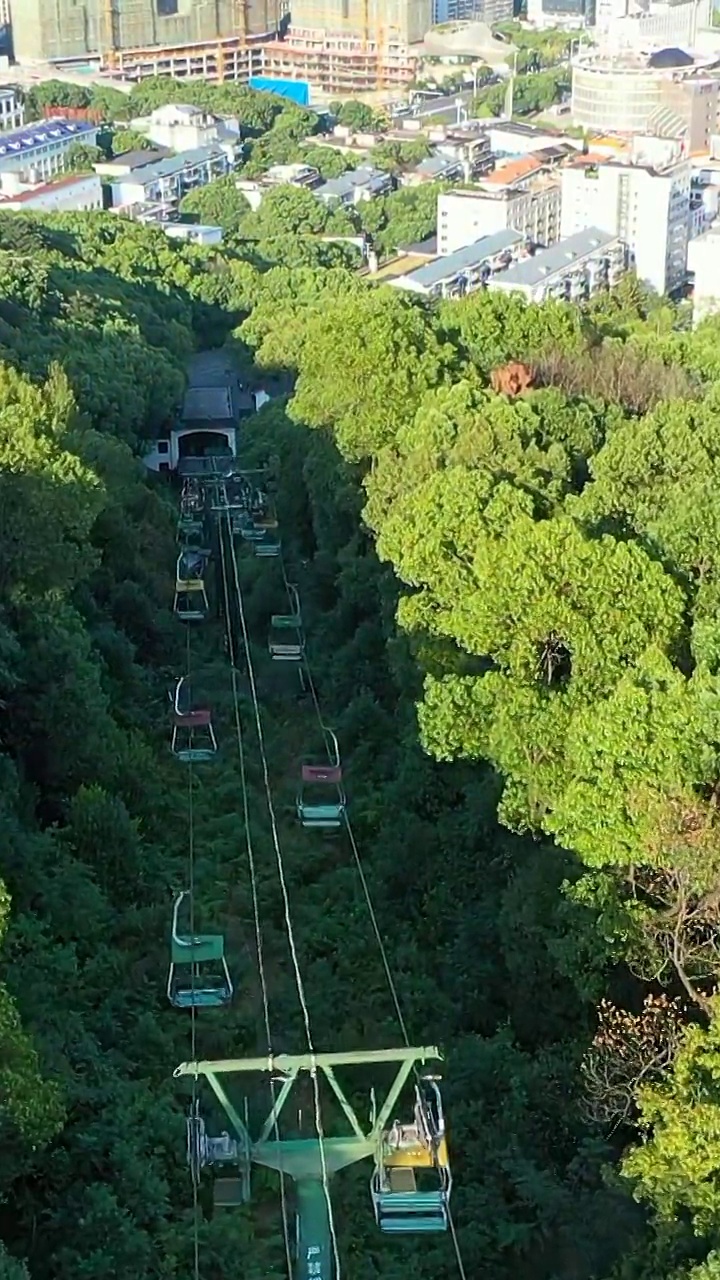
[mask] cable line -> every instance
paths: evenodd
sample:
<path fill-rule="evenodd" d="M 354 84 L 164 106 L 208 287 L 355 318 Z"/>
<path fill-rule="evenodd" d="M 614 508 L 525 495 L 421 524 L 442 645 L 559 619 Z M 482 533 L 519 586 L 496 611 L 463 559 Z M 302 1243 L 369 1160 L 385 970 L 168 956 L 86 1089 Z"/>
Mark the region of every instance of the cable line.
<path fill-rule="evenodd" d="M 268 990 L 264 964 L 264 956 L 255 860 L 250 823 L 245 754 L 240 713 L 237 680 L 237 671 L 234 659 L 234 639 L 231 616 L 223 531 L 223 526 L 219 525 L 218 532 L 226 630 L 231 668 L 231 681 L 243 803 L 243 814 L 250 881 L 259 977 L 262 995 L 265 1035 L 268 1058 L 273 1059 L 273 1049 L 270 1023 Z M 280 1170 L 280 1192 L 284 1242 L 288 1277 L 292 1280 L 293 1265 L 287 1217 L 287 1209 L 284 1173 Z M 270 1075 L 270 1089 L 272 1104 L 274 1110 L 277 1097 L 275 1079 Z M 273 1130 L 275 1139 L 279 1144 L 279 1128 L 276 1116 Z M 225 511 L 229 538 L 232 534 L 229 512 Z"/>
<path fill-rule="evenodd" d="M 194 826 L 194 773 L 192 760 L 188 765 L 188 883 L 190 903 L 190 935 L 194 940 L 195 934 L 195 873 Z M 194 1280 L 200 1280 L 199 1215 L 199 1192 L 197 1182 L 193 1179 L 193 1262 Z M 192 993 L 191 1012 L 191 1050 L 192 1060 L 196 1061 L 196 1046 L 195 965 L 191 970 L 191 989 Z M 189 683 L 191 674 L 191 643 L 190 628 L 186 626 L 186 676 Z M 198 1082 L 196 1075 L 192 1081 L 192 1107 L 194 1112 L 197 1107 Z"/>
<path fill-rule="evenodd" d="M 291 914 L 290 901 L 271 790 L 264 736 L 241 588 L 235 547 L 232 539 L 230 544 L 235 590 L 237 598 L 250 684 L 266 798 L 283 904 L 285 922 L 298 997 L 301 1008 L 309 1053 L 314 1057 L 315 1051 L 304 985 L 300 968 Z M 318 1140 L 323 1190 L 326 1203 L 337 1280 L 341 1280 L 340 1257 L 329 1186 L 329 1179 L 324 1144 L 325 1138 L 322 1120 L 318 1074 L 315 1067 L 311 1073 L 313 1085 L 315 1124 Z"/>
<path fill-rule="evenodd" d="M 378 922 L 367 879 L 347 811 L 343 810 L 343 818 L 372 926 L 399 1026 L 406 1047 L 410 1047 L 410 1040 L 397 989 L 388 957 L 387 951 Z M 327 732 L 317 691 L 307 653 L 307 647 L 303 646 L 302 662 L 308 687 L 310 691 L 318 723 L 327 747 Z M 455 1254 L 460 1280 L 468 1280 L 449 1201 L 447 1207 L 448 1224 Z M 293 601 L 284 561 L 281 555 L 280 563 L 288 598 Z M 416 1065 L 414 1071 L 416 1082 L 421 1082 L 419 1073 Z"/>

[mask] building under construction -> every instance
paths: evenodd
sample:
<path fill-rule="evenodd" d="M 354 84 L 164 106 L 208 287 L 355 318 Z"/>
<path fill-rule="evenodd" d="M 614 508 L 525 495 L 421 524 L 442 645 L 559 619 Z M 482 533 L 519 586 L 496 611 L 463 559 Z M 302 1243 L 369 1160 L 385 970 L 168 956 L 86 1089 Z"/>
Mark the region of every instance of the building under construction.
<path fill-rule="evenodd" d="M 87 60 L 128 79 L 162 75 L 246 82 L 254 75 L 308 81 L 317 94 L 345 96 L 407 85 L 413 78 L 417 60 L 410 46 L 421 40 L 431 25 L 432 0 L 296 0 L 290 5 L 289 0 L 22 0 L 13 11 L 14 52 L 19 61 L 79 62 Z"/>
<path fill-rule="evenodd" d="M 116 50 L 173 47 L 185 44 L 209 42 L 224 38 L 266 35 L 276 33 L 286 6 L 279 0 L 15 0 L 12 7 L 12 25 L 15 56 L 20 62 L 92 59 Z"/>

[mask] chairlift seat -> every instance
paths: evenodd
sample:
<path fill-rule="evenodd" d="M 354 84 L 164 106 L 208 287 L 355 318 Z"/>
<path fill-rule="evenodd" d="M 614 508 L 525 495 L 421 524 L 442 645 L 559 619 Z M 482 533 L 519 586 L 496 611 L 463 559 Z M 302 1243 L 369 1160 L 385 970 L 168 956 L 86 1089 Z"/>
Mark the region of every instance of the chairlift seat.
<path fill-rule="evenodd" d="M 301 630 L 302 623 L 300 613 L 288 615 L 273 615 L 271 619 L 271 630 L 268 642 L 269 652 L 274 660 L 283 661 L 301 661 L 304 651 L 304 642 Z M 296 639 L 280 638 L 272 633 L 279 631 L 284 632 L 289 630 L 294 630 L 296 634 Z"/>
<path fill-rule="evenodd" d="M 279 540 L 271 535 L 264 541 L 255 541 L 254 545 L 255 555 L 262 558 L 277 557 L 280 552 L 280 544 Z M 264 538 L 267 532 L 262 530 L 262 534 Z"/>
<path fill-rule="evenodd" d="M 379 1196 L 377 1202 L 377 1219 L 381 1232 L 389 1234 L 425 1234 L 444 1231 L 448 1229 L 447 1207 L 440 1193 L 417 1193 L 397 1193 Z"/>
<path fill-rule="evenodd" d="M 214 1179 L 213 1188 L 213 1203 L 216 1208 L 234 1208 L 243 1206 L 246 1202 L 242 1178 L 228 1178 L 223 1177 Z"/>
<path fill-rule="evenodd" d="M 203 1008 L 220 1008 L 230 1003 L 231 994 L 222 975 L 208 980 L 196 981 L 194 986 L 180 986 L 174 983 L 171 989 L 170 1000 L 174 1007 L 182 1009 Z"/>
<path fill-rule="evenodd" d="M 307 829 L 326 830 L 335 830 L 342 826 L 345 807 L 344 803 L 328 804 L 308 804 L 299 800 L 296 807 L 299 819 L 303 827 Z"/>

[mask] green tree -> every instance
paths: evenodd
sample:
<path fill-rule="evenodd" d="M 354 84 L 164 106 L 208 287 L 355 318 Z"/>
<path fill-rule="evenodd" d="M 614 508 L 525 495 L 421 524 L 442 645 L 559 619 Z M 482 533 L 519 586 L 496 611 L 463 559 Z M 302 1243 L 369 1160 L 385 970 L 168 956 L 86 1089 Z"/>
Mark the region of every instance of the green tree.
<path fill-rule="evenodd" d="M 225 234 L 231 234 L 241 227 L 250 207 L 244 195 L 237 190 L 235 177 L 231 174 L 189 192 L 181 201 L 180 210 L 184 216 L 193 215 L 193 220 L 206 224 L 221 226 Z"/>

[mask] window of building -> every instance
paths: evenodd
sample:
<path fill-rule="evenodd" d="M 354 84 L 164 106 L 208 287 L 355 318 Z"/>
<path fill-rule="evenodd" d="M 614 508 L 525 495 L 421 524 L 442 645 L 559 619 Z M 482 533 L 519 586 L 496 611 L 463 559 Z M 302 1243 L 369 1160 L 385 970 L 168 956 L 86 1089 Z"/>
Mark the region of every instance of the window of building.
<path fill-rule="evenodd" d="M 167 454 L 169 451 L 169 442 L 164 440 L 159 440 L 157 443 L 157 450 L 159 454 Z"/>
<path fill-rule="evenodd" d="M 165 17 L 176 16 L 178 13 L 178 0 L 155 0 L 156 13 L 158 17 Z"/>

